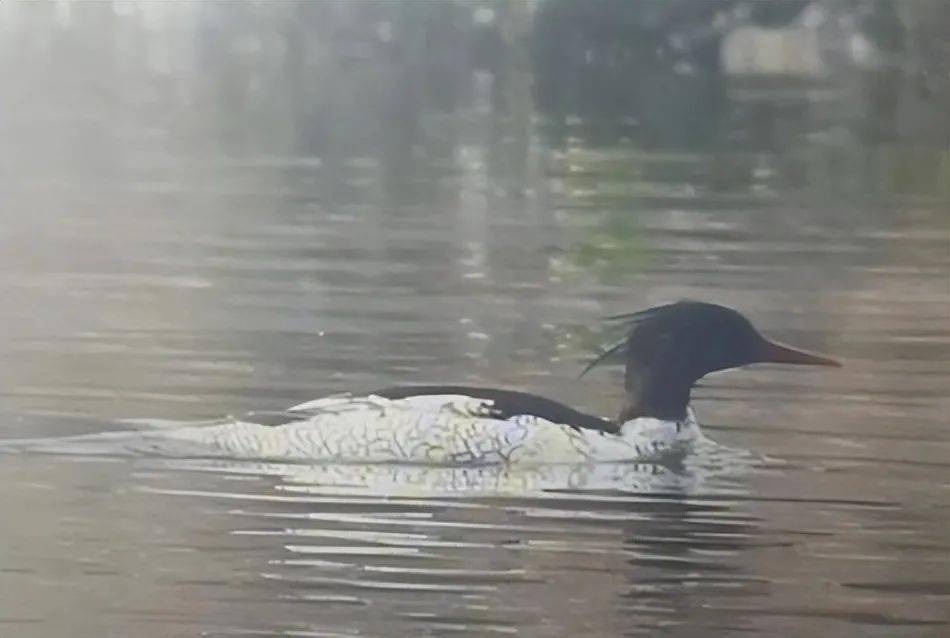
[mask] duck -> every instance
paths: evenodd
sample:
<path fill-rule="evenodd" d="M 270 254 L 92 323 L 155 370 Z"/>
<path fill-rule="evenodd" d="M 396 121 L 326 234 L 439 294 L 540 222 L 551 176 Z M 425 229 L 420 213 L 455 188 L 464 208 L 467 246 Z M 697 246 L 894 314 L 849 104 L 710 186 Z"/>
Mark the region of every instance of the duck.
<path fill-rule="evenodd" d="M 610 318 L 624 326 L 624 337 L 601 352 L 581 373 L 606 364 L 624 365 L 624 399 L 616 419 L 589 414 L 549 398 L 517 390 L 459 385 L 428 385 L 387 387 L 364 394 L 338 394 L 302 403 L 278 414 L 258 415 L 213 427 L 199 426 L 162 433 L 181 442 L 192 442 L 200 449 L 233 458 L 256 458 L 306 461 L 367 462 L 399 462 L 437 464 L 554 463 L 646 461 L 687 448 L 704 437 L 689 398 L 696 381 L 713 372 L 760 363 L 840 367 L 836 360 L 771 340 L 762 335 L 743 314 L 730 308 L 708 302 L 680 301 Z"/>
<path fill-rule="evenodd" d="M 99 452 L 306 462 L 434 464 L 456 466 L 494 464 L 620 462 L 647 462 L 685 450 L 704 438 L 689 399 L 695 383 L 709 373 L 760 363 L 839 367 L 839 361 L 767 339 L 737 310 L 707 302 L 681 301 L 611 318 L 623 326 L 625 335 L 594 358 L 581 374 L 601 365 L 624 365 L 624 399 L 616 419 L 589 414 L 549 398 L 517 390 L 459 385 L 427 385 L 388 387 L 363 394 L 343 393 L 308 401 L 279 412 L 251 414 L 221 423 L 194 425 L 132 433 L 114 432 L 41 446 L 47 451 L 89 448 Z"/>

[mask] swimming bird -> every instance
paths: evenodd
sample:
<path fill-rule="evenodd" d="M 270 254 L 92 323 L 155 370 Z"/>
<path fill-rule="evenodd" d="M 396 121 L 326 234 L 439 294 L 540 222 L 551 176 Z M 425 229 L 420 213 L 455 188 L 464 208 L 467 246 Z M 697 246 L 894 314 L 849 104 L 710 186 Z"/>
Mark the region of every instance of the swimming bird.
<path fill-rule="evenodd" d="M 435 463 L 442 464 L 618 462 L 652 460 L 703 439 L 689 400 L 694 383 L 709 373 L 756 363 L 776 363 L 823 366 L 840 366 L 832 359 L 774 342 L 761 335 L 743 315 L 732 309 L 710 303 L 683 301 L 611 318 L 624 324 L 625 336 L 602 353 L 587 368 L 614 363 L 624 364 L 624 402 L 616 419 L 587 414 L 553 400 L 521 391 L 453 385 L 433 385 L 384 388 L 364 395 L 341 394 L 310 401 L 264 418 L 263 414 L 224 423 L 131 433 L 111 433 L 59 443 L 55 448 L 66 451 L 79 441 L 103 452 L 306 461 Z"/>

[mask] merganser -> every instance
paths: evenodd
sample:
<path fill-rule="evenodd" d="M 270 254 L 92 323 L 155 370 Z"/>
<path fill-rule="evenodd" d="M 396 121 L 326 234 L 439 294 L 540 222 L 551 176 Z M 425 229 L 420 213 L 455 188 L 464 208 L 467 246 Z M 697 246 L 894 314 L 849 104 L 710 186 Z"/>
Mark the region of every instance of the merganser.
<path fill-rule="evenodd" d="M 441 464 L 554 463 L 648 461 L 690 445 L 703 437 L 689 402 L 693 383 L 711 372 L 763 362 L 839 367 L 837 361 L 765 339 L 738 311 L 710 303 L 683 301 L 617 317 L 629 327 L 624 338 L 601 354 L 584 371 L 606 363 L 625 364 L 625 401 L 616 420 L 586 414 L 550 399 L 520 391 L 451 385 L 385 388 L 363 396 L 337 395 L 303 403 L 265 419 L 264 415 L 215 425 L 191 426 L 132 433 L 111 433 L 63 440 L 52 450 L 48 442 L 38 448 L 47 451 L 67 451 L 81 441 L 102 452 L 306 461 L 435 463 Z"/>

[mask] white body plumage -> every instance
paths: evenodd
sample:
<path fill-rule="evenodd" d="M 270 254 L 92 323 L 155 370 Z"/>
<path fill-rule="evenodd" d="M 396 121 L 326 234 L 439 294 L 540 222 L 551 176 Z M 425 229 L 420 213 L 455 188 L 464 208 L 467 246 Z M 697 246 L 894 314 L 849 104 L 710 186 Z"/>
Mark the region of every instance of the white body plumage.
<path fill-rule="evenodd" d="M 425 395 L 392 400 L 373 395 L 358 397 L 343 395 L 314 400 L 288 410 L 301 418 L 273 427 L 242 420 L 217 425 L 187 427 L 148 433 L 149 451 L 161 453 L 162 442 L 181 444 L 208 455 L 244 458 L 350 462 L 471 463 L 573 463 L 587 461 L 613 462 L 654 459 L 702 436 L 691 409 L 682 423 L 642 417 L 625 423 L 618 435 L 560 424 L 532 415 L 519 415 L 506 419 L 490 417 L 492 401 L 460 395 Z"/>

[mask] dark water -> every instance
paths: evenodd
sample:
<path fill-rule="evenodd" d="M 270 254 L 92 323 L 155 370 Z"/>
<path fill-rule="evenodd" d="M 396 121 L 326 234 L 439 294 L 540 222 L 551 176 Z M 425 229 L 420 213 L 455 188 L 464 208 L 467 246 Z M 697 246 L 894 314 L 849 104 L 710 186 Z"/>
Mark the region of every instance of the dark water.
<path fill-rule="evenodd" d="M 476 95 L 452 113 L 423 113 L 411 134 L 393 127 L 366 131 L 377 112 L 340 116 L 325 154 L 225 144 L 209 121 L 174 122 L 144 106 L 119 121 L 80 112 L 24 94 L 21 110 L 6 127 L 0 214 L 0 437 L 65 436 L 142 426 L 122 419 L 198 420 L 282 407 L 341 390 L 446 380 L 526 389 L 607 415 L 619 407 L 621 379 L 612 372 L 575 377 L 599 340 L 598 318 L 688 296 L 742 309 L 770 336 L 842 358 L 842 370 L 792 370 L 763 366 L 707 378 L 693 401 L 708 436 L 729 449 L 718 457 L 674 467 L 630 466 L 604 476 L 509 469 L 436 470 L 14 455 L 0 457 L 0 637 L 101 636 L 731 635 L 942 636 L 950 632 L 950 400 L 950 242 L 947 151 L 898 141 L 872 145 L 781 109 L 713 123 L 719 143 L 645 145 L 634 124 L 622 130 L 545 123 L 513 80 L 504 114 Z"/>

